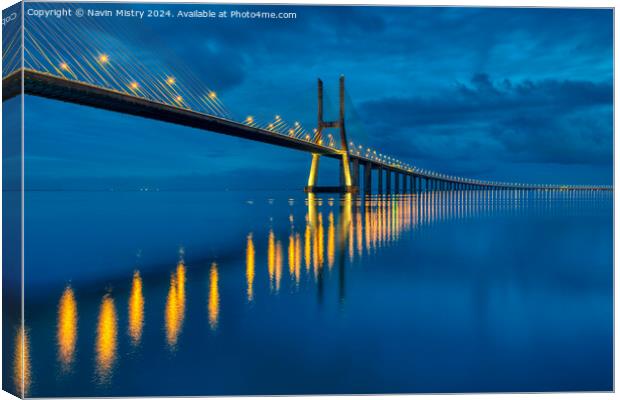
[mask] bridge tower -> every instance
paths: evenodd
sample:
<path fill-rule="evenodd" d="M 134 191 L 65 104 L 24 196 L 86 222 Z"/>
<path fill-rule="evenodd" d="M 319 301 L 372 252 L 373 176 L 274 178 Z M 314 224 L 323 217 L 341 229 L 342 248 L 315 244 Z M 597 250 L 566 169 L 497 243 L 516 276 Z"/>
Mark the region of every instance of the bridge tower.
<path fill-rule="evenodd" d="M 344 75 L 339 78 L 339 119 L 336 121 L 324 121 L 323 108 L 323 83 L 321 79 L 318 79 L 318 119 L 316 137 L 317 143 L 321 143 L 323 130 L 328 128 L 339 129 L 340 134 L 341 148 L 338 152 L 341 156 L 340 167 L 340 186 L 318 186 L 318 176 L 320 153 L 313 153 L 309 177 L 305 191 L 309 193 L 327 192 L 344 193 L 354 193 L 358 191 L 358 186 L 354 185 L 351 175 L 348 144 L 345 127 L 345 84 Z"/>

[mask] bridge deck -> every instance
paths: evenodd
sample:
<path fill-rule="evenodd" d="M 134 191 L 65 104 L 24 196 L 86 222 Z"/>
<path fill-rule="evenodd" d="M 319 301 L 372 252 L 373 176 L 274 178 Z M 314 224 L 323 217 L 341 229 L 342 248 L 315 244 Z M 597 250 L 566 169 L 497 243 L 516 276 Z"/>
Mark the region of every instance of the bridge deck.
<path fill-rule="evenodd" d="M 26 69 L 17 71 L 3 78 L 3 101 L 19 95 L 22 91 L 26 94 L 138 116 L 232 136 L 340 159 L 342 154 L 340 150 L 259 128 L 223 118 L 210 115 L 117 91 L 32 70 Z M 395 165 L 389 165 L 376 160 L 350 153 L 349 158 L 369 165 L 373 168 L 381 168 L 401 173 L 444 182 L 459 183 L 482 187 L 495 187 L 509 189 L 558 189 L 609 190 L 609 188 L 595 187 L 567 187 L 559 185 L 550 185 L 542 187 L 538 185 L 516 185 L 473 182 L 462 178 L 454 178 L 418 171 L 411 171 Z"/>
<path fill-rule="evenodd" d="M 263 129 L 252 127 L 245 124 L 171 105 L 121 92 L 30 70 L 24 70 L 24 90 L 26 94 L 78 104 L 171 123 L 266 143 L 308 152 L 337 156 L 339 151 L 310 142 L 286 136 Z M 21 73 L 14 73 L 3 79 L 3 101 L 21 94 Z"/>

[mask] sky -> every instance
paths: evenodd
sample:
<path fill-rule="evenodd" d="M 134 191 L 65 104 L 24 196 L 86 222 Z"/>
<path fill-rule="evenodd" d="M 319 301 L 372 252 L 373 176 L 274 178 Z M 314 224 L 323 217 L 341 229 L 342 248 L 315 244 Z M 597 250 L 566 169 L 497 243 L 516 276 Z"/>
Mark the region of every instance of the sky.
<path fill-rule="evenodd" d="M 277 113 L 290 121 L 297 120 L 310 129 L 316 125 L 316 79 L 325 80 L 328 113 L 336 113 L 338 76 L 345 75 L 347 91 L 347 131 L 350 140 L 423 168 L 473 178 L 534 183 L 611 184 L 613 172 L 613 12 L 605 9 L 364 7 L 162 5 L 172 10 L 263 10 L 297 13 L 296 19 L 267 20 L 160 18 L 108 18 L 95 26 L 86 18 L 71 23 L 83 24 L 84 43 L 108 43 L 113 61 L 115 52 L 131 52 L 147 65 L 170 67 L 181 80 L 187 73 L 213 90 L 239 121 L 249 114 L 266 123 Z M 157 187 L 164 189 L 302 189 L 311 163 L 309 154 L 150 120 L 48 100 L 26 97 L 26 186 L 32 189 L 118 188 Z M 336 161 L 324 161 L 319 181 L 328 185 L 337 183 Z M 25 22 L 62 29 L 68 19 L 27 17 Z M 88 5 L 92 9 L 131 8 L 144 11 L 150 6 Z"/>

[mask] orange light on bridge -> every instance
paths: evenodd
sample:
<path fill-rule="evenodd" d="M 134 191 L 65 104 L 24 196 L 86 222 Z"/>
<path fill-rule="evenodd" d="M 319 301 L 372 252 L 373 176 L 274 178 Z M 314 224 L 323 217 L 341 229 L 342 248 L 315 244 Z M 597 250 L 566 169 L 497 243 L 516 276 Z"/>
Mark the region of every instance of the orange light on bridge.
<path fill-rule="evenodd" d="M 66 62 L 62 62 L 60 65 L 60 68 L 63 70 L 68 71 L 69 69 L 69 67 L 67 63 Z"/>
<path fill-rule="evenodd" d="M 134 81 L 129 84 L 130 89 L 135 90 L 137 90 L 139 88 L 139 84 L 138 83 Z"/>
<path fill-rule="evenodd" d="M 251 124 L 254 123 L 254 117 L 252 116 L 248 116 L 245 121 L 247 124 Z"/>
<path fill-rule="evenodd" d="M 100 54 L 98 57 L 98 61 L 102 64 L 108 63 L 109 61 L 109 56 L 106 54 Z"/>
<path fill-rule="evenodd" d="M 295 132 L 294 129 L 289 129 L 289 135 L 292 136 L 293 136 Z"/>
<path fill-rule="evenodd" d="M 166 82 L 169 85 L 174 85 L 176 83 L 176 79 L 173 77 L 167 77 Z"/>
<path fill-rule="evenodd" d="M 217 93 L 214 91 L 210 91 L 208 95 L 209 98 L 213 100 L 217 98 Z"/>

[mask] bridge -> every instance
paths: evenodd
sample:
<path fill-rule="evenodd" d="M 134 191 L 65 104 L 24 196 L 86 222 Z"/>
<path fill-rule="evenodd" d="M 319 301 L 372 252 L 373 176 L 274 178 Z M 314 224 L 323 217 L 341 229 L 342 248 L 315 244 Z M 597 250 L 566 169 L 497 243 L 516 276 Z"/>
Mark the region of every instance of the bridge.
<path fill-rule="evenodd" d="M 138 89 L 138 83 L 130 82 L 126 90 L 94 84 L 77 79 L 77 74 L 61 73 L 70 71 L 68 64 L 61 63 L 54 73 L 27 68 L 17 68 L 3 78 L 3 101 L 25 94 L 132 115 L 283 147 L 308 153 L 311 157 L 309 177 L 305 190 L 311 192 L 357 193 L 362 186 L 364 194 L 372 194 L 373 176 L 377 179 L 378 194 L 407 193 L 441 190 L 484 190 L 611 191 L 612 186 L 541 184 L 533 184 L 484 180 L 449 175 L 417 167 L 347 140 L 345 125 L 345 85 L 344 76 L 339 79 L 339 115 L 337 121 L 325 121 L 323 113 L 323 82 L 318 80 L 318 109 L 317 128 L 311 134 L 296 123 L 289 128 L 278 115 L 272 123 L 261 126 L 250 117 L 240 122 L 213 112 L 195 111 L 179 95 L 173 96 L 172 101 L 163 101 Z M 321 186 L 317 183 L 320 157 L 338 159 L 340 167 L 339 185 Z M 99 64 L 109 63 L 108 56 L 99 56 Z M 322 133 L 330 129 L 339 131 L 336 135 Z M 217 95 L 210 91 L 207 97 L 214 101 Z M 168 78 L 167 85 L 174 85 L 173 78 Z"/>

